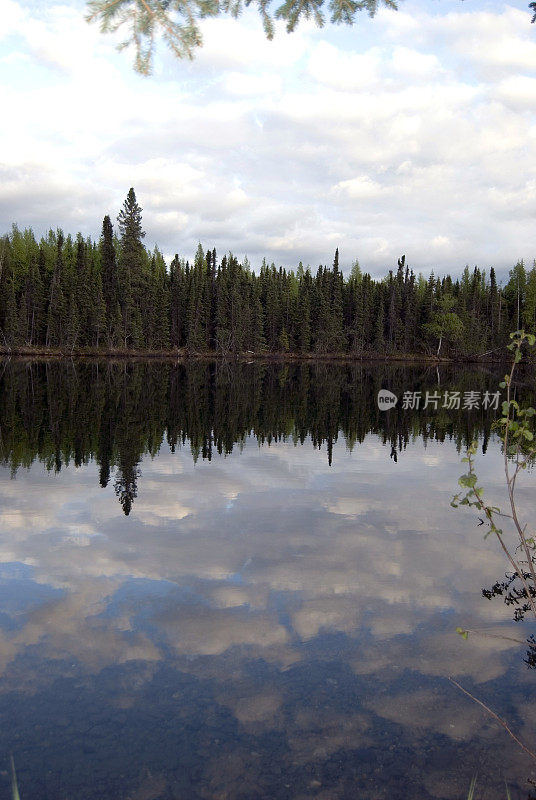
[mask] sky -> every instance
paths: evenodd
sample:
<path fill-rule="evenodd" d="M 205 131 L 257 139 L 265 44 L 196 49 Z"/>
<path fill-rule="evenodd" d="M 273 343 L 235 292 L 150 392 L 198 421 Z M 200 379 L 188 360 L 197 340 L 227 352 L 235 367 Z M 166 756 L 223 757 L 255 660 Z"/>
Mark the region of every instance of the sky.
<path fill-rule="evenodd" d="M 106 35 L 84 21 L 84 3 L 3 1 L 0 34 L 0 99 L 4 122 L 0 134 L 0 234 L 9 231 L 13 222 L 42 236 L 50 227 L 98 238 L 105 213 L 115 220 L 131 185 L 142 207 L 147 247 L 158 246 L 169 260 L 175 253 L 191 259 L 199 242 L 222 255 L 229 250 L 258 270 L 263 258 L 280 266 L 332 264 L 336 246 L 346 273 L 357 258 L 363 270 L 382 278 L 402 253 L 415 272 L 459 275 L 465 266 L 494 267 L 502 279 L 520 258 L 530 266 L 536 256 L 536 30 L 525 2 L 514 5 L 484 0 L 402 0 L 398 11 L 382 9 L 373 20 L 362 14 L 353 27 L 328 25 L 321 29 L 306 20 L 290 35 L 278 24 L 274 41 L 266 41 L 258 14 L 251 8 L 237 20 L 223 17 L 202 22 L 203 45 L 193 61 L 178 60 L 160 43 L 152 76 L 143 78 L 132 70 L 133 53 L 114 49 L 121 36 Z"/>

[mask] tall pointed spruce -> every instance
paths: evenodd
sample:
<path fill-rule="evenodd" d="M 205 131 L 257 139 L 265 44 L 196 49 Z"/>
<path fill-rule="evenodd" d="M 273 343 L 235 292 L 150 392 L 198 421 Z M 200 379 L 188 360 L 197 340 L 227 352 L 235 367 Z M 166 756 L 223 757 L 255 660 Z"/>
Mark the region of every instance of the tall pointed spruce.
<path fill-rule="evenodd" d="M 119 299 L 118 280 L 116 260 L 116 254 L 114 245 L 113 228 L 110 218 L 107 214 L 103 220 L 102 230 L 99 248 L 101 260 L 102 289 L 103 297 L 106 308 L 107 334 L 109 346 L 113 346 L 113 326 L 114 316 Z"/>
<path fill-rule="evenodd" d="M 141 223 L 141 216 L 142 210 L 137 202 L 134 189 L 130 188 L 122 209 L 118 216 L 121 246 L 119 260 L 118 279 L 124 330 L 124 347 L 142 347 L 142 323 L 140 309 L 144 279 L 143 269 L 146 255 L 142 240 L 145 235 Z"/>

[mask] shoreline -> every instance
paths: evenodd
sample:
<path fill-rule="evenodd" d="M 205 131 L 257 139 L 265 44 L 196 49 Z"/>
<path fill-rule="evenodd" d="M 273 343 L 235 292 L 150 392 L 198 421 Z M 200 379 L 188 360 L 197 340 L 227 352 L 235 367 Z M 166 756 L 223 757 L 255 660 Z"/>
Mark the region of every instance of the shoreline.
<path fill-rule="evenodd" d="M 59 348 L 23 347 L 10 348 L 0 347 L 0 359 L 10 358 L 40 360 L 157 360 L 169 362 L 208 361 L 250 363 L 254 362 L 267 363 L 304 363 L 325 362 L 356 363 L 390 363 L 438 365 L 443 364 L 497 364 L 508 362 L 508 352 L 502 356 L 488 354 L 458 357 L 440 357 L 427 354 L 413 353 L 388 354 L 376 353 L 313 353 L 255 352 L 219 353 L 215 351 L 194 352 L 183 349 L 169 350 L 104 350 L 87 348 L 70 351 L 66 351 Z"/>

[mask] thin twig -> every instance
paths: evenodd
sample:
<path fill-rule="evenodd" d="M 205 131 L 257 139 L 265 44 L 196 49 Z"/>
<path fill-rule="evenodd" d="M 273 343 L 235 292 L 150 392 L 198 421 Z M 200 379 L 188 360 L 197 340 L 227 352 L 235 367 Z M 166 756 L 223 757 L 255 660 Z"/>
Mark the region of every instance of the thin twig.
<path fill-rule="evenodd" d="M 526 747 L 512 731 L 504 720 L 501 718 L 484 703 L 468 691 L 462 687 L 459 683 L 449 676 L 448 680 L 452 683 L 475 702 L 481 706 L 495 719 L 500 723 L 519 746 L 529 755 L 536 761 L 536 754 Z"/>
<path fill-rule="evenodd" d="M 497 351 L 498 350 L 502 350 L 504 347 L 504 345 L 501 345 L 497 347 L 487 351 L 478 355 L 477 354 L 477 358 L 482 357 L 489 354 Z"/>
<path fill-rule="evenodd" d="M 508 456 L 509 431 L 510 427 L 510 406 L 511 388 L 516 366 L 516 360 L 514 359 L 509 378 L 506 382 L 507 384 L 507 394 L 508 412 L 506 415 L 506 419 L 504 439 L 504 466 L 510 505 L 512 512 L 512 518 L 525 552 L 534 587 L 536 584 L 536 576 L 533 559 L 522 527 L 517 516 L 517 512 L 514 493 L 516 477 L 519 471 L 519 446 L 517 450 L 516 469 L 512 478 L 510 474 Z M 536 603 L 519 568 L 517 571 L 527 594 L 527 600 L 534 615 L 536 618 Z"/>
<path fill-rule="evenodd" d="M 94 13 L 87 17 L 87 21 L 90 22 L 99 14 L 103 14 L 109 9 L 123 1 L 121 0 L 112 0 L 108 3 L 103 8 L 97 9 Z"/>
<path fill-rule="evenodd" d="M 495 512 L 485 504 L 482 495 L 476 486 L 473 491 L 478 503 L 478 507 L 486 516 L 500 544 L 502 549 L 520 580 L 525 590 L 529 604 L 536 617 L 536 606 L 528 585 L 521 568 L 512 556 L 509 551 L 503 540 L 502 535 L 493 524 L 493 515 Z M 470 472 L 474 473 L 473 464 L 470 459 L 469 464 Z"/>
<path fill-rule="evenodd" d="M 515 638 L 499 634 L 490 633 L 486 631 L 471 629 L 464 629 L 465 632 L 473 634 L 480 635 L 487 638 L 495 638 L 499 639 L 513 642 L 519 644 L 526 644 L 526 640 L 522 640 Z"/>
<path fill-rule="evenodd" d="M 156 19 L 160 22 L 167 31 L 171 39 L 175 39 L 175 32 L 171 28 L 167 22 L 166 14 L 162 10 L 162 15 L 165 21 L 165 22 L 157 16 L 154 10 L 149 7 L 145 0 L 141 0 L 142 4 L 151 18 Z"/>

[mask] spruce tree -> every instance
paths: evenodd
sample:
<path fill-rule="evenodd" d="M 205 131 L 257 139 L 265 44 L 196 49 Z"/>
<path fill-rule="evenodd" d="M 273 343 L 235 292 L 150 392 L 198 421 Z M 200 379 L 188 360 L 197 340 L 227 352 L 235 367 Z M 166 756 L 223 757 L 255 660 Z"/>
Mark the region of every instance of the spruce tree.
<path fill-rule="evenodd" d="M 64 240 L 63 233 L 60 229 L 57 234 L 56 245 L 56 259 L 50 287 L 50 293 L 47 317 L 46 342 L 46 347 L 61 347 L 64 342 L 64 337 L 66 332 L 68 311 L 67 304 L 68 298 L 66 298 L 64 293 L 65 281 L 63 257 L 63 246 Z"/>
<path fill-rule="evenodd" d="M 343 276 L 339 269 L 339 252 L 337 247 L 335 254 L 331 279 L 330 337 L 329 348 L 332 352 L 344 352 L 346 349 L 346 339 L 343 324 Z"/>
<path fill-rule="evenodd" d="M 87 318 L 87 335 L 86 339 L 89 346 L 98 348 L 106 342 L 110 348 L 110 329 L 108 325 L 108 318 L 106 305 L 103 292 L 101 266 L 99 252 L 96 247 L 93 247 L 88 256 L 88 263 L 87 267 L 88 275 L 87 284 L 88 288 L 89 310 Z"/>
<path fill-rule="evenodd" d="M 260 295 L 260 285 L 258 280 L 254 281 L 252 289 L 252 298 L 251 300 L 253 312 L 252 319 L 252 333 L 250 343 L 250 348 L 257 353 L 263 351 L 266 346 L 266 342 L 264 334 L 264 312 Z"/>
<path fill-rule="evenodd" d="M 169 325 L 170 309 L 169 280 L 164 259 L 158 248 L 155 248 L 153 260 L 153 271 L 151 280 L 154 285 L 154 294 L 155 312 L 153 334 L 153 342 L 152 346 L 157 349 L 167 349 L 170 345 L 170 329 Z"/>
<path fill-rule="evenodd" d="M 137 202 L 134 189 L 130 188 L 122 209 L 118 216 L 118 223 L 120 234 L 120 253 L 118 261 L 118 280 L 124 330 L 123 329 L 124 347 L 141 347 L 143 343 L 143 326 L 140 308 L 144 287 L 144 267 L 146 255 L 141 239 L 145 236 L 141 223 L 141 216 L 142 210 Z"/>
<path fill-rule="evenodd" d="M 383 353 L 385 349 L 385 314 L 384 305 L 383 288 L 381 284 L 377 285 L 376 315 L 374 329 L 373 349 L 377 353 Z"/>
<path fill-rule="evenodd" d="M 526 280 L 525 299 L 523 314 L 523 326 L 529 333 L 536 333 L 536 261 L 534 261 L 533 266 L 528 275 Z"/>
<path fill-rule="evenodd" d="M 9 253 L 4 262 L 4 277 L 3 290 L 1 299 L 0 318 L 0 324 L 3 342 L 4 345 L 10 348 L 18 344 L 17 305 L 14 271 L 9 259 Z"/>
<path fill-rule="evenodd" d="M 101 261 L 102 291 L 106 314 L 106 325 L 108 341 L 111 345 L 112 335 L 113 319 L 115 314 L 116 306 L 120 299 L 119 295 L 118 278 L 116 259 L 116 253 L 114 244 L 113 227 L 109 216 L 107 214 L 103 220 L 102 230 L 99 247 Z"/>
<path fill-rule="evenodd" d="M 526 284 L 526 273 L 523 260 L 520 260 L 509 273 L 509 280 L 504 290 L 504 295 L 508 305 L 508 309 L 510 324 L 516 330 L 520 329 L 523 316 Z"/>
<path fill-rule="evenodd" d="M 298 348 L 301 353 L 309 353 L 311 349 L 311 301 L 312 279 L 309 269 L 305 272 L 302 271 L 302 276 L 299 283 L 298 292 L 298 316 L 297 320 L 298 336 Z"/>
<path fill-rule="evenodd" d="M 185 305 L 185 265 L 179 258 L 177 253 L 173 259 L 170 265 L 169 289 L 170 293 L 170 339 L 172 347 L 177 348 L 184 346 L 185 340 L 185 315 L 184 311 Z"/>
<path fill-rule="evenodd" d="M 20 304 L 19 323 L 21 327 L 21 341 L 33 345 L 40 343 L 40 335 L 42 326 L 44 305 L 44 291 L 40 268 L 40 260 L 41 254 L 39 248 L 30 254 L 28 268 Z"/>

